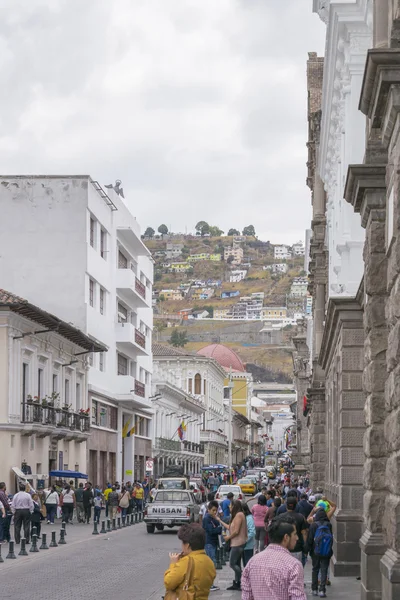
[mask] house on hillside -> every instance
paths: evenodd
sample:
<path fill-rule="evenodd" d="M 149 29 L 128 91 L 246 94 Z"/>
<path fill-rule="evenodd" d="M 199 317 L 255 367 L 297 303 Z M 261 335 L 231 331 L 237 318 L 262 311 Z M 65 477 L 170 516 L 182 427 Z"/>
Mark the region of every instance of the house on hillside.
<path fill-rule="evenodd" d="M 275 264 L 267 265 L 263 266 L 263 270 L 268 270 L 272 272 L 273 273 L 280 273 L 284 274 L 287 273 L 288 269 L 288 265 L 285 263 L 273 263 Z"/>
<path fill-rule="evenodd" d="M 190 271 L 193 269 L 192 265 L 191 265 L 186 262 L 174 262 L 169 265 L 169 271 L 177 273 L 182 273 Z"/>
<path fill-rule="evenodd" d="M 293 256 L 304 256 L 305 254 L 305 250 L 304 243 L 301 241 L 296 242 L 298 243 L 293 244 L 292 248 L 292 252 Z"/>
<path fill-rule="evenodd" d="M 203 309 L 198 309 L 200 310 L 194 310 L 189 318 L 199 319 L 199 320 L 208 318 L 209 317 L 209 313 L 208 311 Z"/>
<path fill-rule="evenodd" d="M 284 245 L 274 246 L 274 258 L 276 259 L 285 260 L 291 258 L 292 255 L 289 246 Z"/>
<path fill-rule="evenodd" d="M 308 291 L 308 279 L 304 277 L 299 277 L 294 279 L 291 285 L 290 291 L 290 295 L 297 297 L 304 297 L 307 295 Z"/>
<path fill-rule="evenodd" d="M 165 254 L 168 259 L 175 259 L 179 257 L 181 255 L 184 244 L 182 243 L 178 243 L 168 242 L 167 241 Z"/>
<path fill-rule="evenodd" d="M 161 290 L 160 291 L 160 296 L 163 296 L 165 300 L 182 300 L 183 296 L 182 291 L 178 289 L 163 289 Z"/>
<path fill-rule="evenodd" d="M 198 253 L 196 254 L 191 254 L 187 259 L 188 262 L 207 261 L 208 259 L 209 261 L 210 255 L 209 253 Z"/>
<path fill-rule="evenodd" d="M 224 248 L 224 260 L 227 261 L 231 256 L 232 258 L 231 264 L 236 265 L 238 265 L 242 263 L 244 254 L 243 252 L 243 248 L 241 246 L 237 246 L 233 245 L 234 246 L 228 246 Z"/>
<path fill-rule="evenodd" d="M 194 300 L 206 300 L 210 298 L 214 295 L 214 289 L 212 288 L 200 288 L 196 289 L 192 289 L 191 294 L 191 298 Z"/>
<path fill-rule="evenodd" d="M 245 279 L 245 278 L 247 274 L 247 270 L 232 270 L 230 274 L 230 283 L 237 283 Z"/>
<path fill-rule="evenodd" d="M 213 318 L 217 320 L 218 319 L 225 319 L 232 318 L 232 312 L 230 308 L 226 308 L 222 309 L 214 309 L 213 314 Z"/>
<path fill-rule="evenodd" d="M 238 290 L 227 290 L 221 292 L 221 298 L 224 299 L 229 298 L 236 297 L 240 296 L 240 291 Z"/>
<path fill-rule="evenodd" d="M 287 308 L 285 307 L 271 306 L 273 307 L 263 307 L 262 311 L 261 312 L 261 319 L 264 320 L 279 319 L 286 318 L 287 316 Z"/>

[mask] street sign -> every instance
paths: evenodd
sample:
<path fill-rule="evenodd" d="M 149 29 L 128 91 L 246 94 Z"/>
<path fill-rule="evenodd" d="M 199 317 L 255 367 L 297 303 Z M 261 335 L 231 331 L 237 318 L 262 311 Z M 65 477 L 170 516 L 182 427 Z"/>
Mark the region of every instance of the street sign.
<path fill-rule="evenodd" d="M 146 462 L 146 472 L 153 473 L 153 469 L 154 463 L 153 459 L 147 459 Z"/>

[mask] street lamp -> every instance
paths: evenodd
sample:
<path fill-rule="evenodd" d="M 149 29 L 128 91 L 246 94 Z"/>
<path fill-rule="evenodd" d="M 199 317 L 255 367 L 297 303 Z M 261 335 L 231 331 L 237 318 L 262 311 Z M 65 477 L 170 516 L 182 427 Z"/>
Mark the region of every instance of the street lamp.
<path fill-rule="evenodd" d="M 230 370 L 229 377 L 229 382 L 228 386 L 224 386 L 224 389 L 228 389 L 228 468 L 230 474 L 232 467 L 232 390 L 234 386 L 232 379 L 232 375 Z"/>

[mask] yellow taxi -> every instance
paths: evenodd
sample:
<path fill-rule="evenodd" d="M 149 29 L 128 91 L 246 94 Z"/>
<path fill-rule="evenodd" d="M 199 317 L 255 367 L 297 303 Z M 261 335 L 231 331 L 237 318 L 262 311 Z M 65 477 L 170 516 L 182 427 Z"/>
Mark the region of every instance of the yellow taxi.
<path fill-rule="evenodd" d="M 251 495 L 255 494 L 256 490 L 256 486 L 254 482 L 253 481 L 249 479 L 243 478 L 244 479 L 239 479 L 237 483 L 240 487 L 243 493 L 246 494 L 251 494 Z"/>

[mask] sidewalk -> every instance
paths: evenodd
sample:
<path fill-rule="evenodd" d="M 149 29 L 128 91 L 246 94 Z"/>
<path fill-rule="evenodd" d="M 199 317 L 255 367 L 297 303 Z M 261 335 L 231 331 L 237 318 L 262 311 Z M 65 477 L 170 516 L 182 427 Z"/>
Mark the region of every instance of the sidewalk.
<path fill-rule="evenodd" d="M 331 576 L 332 585 L 327 587 L 327 597 L 331 600 L 349 600 L 347 599 L 357 600 L 360 596 L 360 582 L 353 578 L 343 577 L 345 578 L 334 578 Z M 233 579 L 232 572 L 227 563 L 222 570 L 217 570 L 217 577 L 214 584 L 220 587 L 220 591 L 210 594 L 210 600 L 214 596 L 220 600 L 241 600 L 241 592 L 237 591 L 227 591 L 227 587 L 231 586 Z M 305 578 L 307 598 L 312 598 L 311 593 L 311 565 L 309 560 L 305 569 Z"/>

